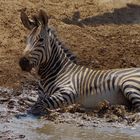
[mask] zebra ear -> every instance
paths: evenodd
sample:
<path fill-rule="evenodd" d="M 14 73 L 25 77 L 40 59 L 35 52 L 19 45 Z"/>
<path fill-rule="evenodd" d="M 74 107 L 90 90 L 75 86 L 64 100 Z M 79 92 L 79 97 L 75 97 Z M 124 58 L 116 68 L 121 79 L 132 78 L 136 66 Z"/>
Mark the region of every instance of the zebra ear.
<path fill-rule="evenodd" d="M 39 14 L 39 18 L 42 25 L 47 26 L 48 24 L 48 17 L 45 11 L 41 10 L 40 10 Z"/>
<path fill-rule="evenodd" d="M 22 22 L 25 27 L 30 30 L 34 28 L 36 26 L 35 21 L 30 20 L 26 14 L 24 9 L 23 11 L 22 9 L 20 16 Z"/>
<path fill-rule="evenodd" d="M 33 15 L 32 18 L 34 22 L 34 23 L 35 26 L 39 26 L 40 24 L 39 17 L 38 19 L 37 15 Z"/>

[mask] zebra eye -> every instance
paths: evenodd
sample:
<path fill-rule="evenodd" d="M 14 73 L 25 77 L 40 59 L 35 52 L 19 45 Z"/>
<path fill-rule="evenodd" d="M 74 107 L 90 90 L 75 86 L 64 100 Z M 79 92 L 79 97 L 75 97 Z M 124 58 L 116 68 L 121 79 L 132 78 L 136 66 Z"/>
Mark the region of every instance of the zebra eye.
<path fill-rule="evenodd" d="M 37 41 L 41 42 L 45 39 L 41 38 Z"/>

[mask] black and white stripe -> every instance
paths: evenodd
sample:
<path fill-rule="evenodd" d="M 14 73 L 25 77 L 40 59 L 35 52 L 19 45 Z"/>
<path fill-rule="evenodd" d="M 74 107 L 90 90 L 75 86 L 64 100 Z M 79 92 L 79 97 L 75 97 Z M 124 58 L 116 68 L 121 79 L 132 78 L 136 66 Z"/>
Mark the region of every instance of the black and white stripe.
<path fill-rule="evenodd" d="M 80 103 L 82 105 L 86 107 L 92 108 L 98 106 L 98 103 L 104 100 L 110 101 L 110 104 L 125 104 L 129 103 L 133 105 L 140 112 L 140 68 L 117 69 L 109 70 L 94 70 L 87 68 L 83 66 L 80 66 L 74 63 L 76 57 L 67 49 L 64 46 L 59 40 L 52 30 L 46 24 L 45 26 L 41 24 L 37 27 L 32 29 L 37 31 L 32 31 L 33 34 L 30 34 L 29 38 L 40 38 L 36 39 L 31 48 L 33 48 L 30 52 L 31 57 L 28 58 L 30 62 L 34 64 L 34 67 L 37 67 L 40 77 L 39 92 L 39 97 L 38 101 L 35 105 L 36 108 L 44 109 L 48 108 L 50 109 L 54 109 L 68 105 L 76 103 Z M 31 44 L 33 44 L 29 42 L 32 40 L 27 41 Z M 46 58 L 46 60 L 43 59 Z"/>

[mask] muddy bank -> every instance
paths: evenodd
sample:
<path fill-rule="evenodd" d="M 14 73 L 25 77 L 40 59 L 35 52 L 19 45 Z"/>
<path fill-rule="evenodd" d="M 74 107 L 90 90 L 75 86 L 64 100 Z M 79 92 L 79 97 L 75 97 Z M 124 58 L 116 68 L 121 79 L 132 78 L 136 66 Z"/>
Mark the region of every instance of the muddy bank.
<path fill-rule="evenodd" d="M 37 84 L 34 82 L 25 82 L 20 90 L 16 90 L 4 88 L 0 87 L 0 124 L 1 122 L 0 131 L 0 138 L 1 138 L 6 140 L 8 138 L 12 140 L 15 139 L 34 139 L 36 140 L 40 138 L 40 134 L 42 139 L 47 136 L 46 134 L 50 133 L 49 135 L 53 133 L 53 137 L 57 137 L 54 135 L 58 135 L 58 137 L 63 137 L 63 132 L 67 130 L 68 131 L 73 131 L 74 128 L 77 133 L 82 130 L 83 134 L 86 129 L 90 130 L 84 133 L 86 136 L 94 129 L 96 134 L 99 131 L 106 136 L 106 132 L 113 133 L 117 131 L 121 134 L 123 139 L 123 133 L 126 135 L 130 135 L 135 138 L 140 135 L 139 131 L 140 125 L 140 113 L 135 113 L 131 111 L 127 108 L 123 106 L 109 106 L 106 101 L 101 104 L 100 109 L 92 111 L 88 111 L 78 106 L 72 106 L 65 108 L 56 110 L 51 112 L 47 115 L 40 117 L 36 117 L 31 115 L 26 112 L 31 106 L 31 99 L 37 98 Z M 55 133 L 52 132 L 56 129 L 59 129 Z M 60 130 L 65 126 L 66 130 Z M 74 136 L 68 134 L 69 138 Z M 81 138 L 81 135 L 78 136 Z M 48 136 L 48 138 L 52 136 L 50 136 Z"/>
<path fill-rule="evenodd" d="M 132 126 L 139 122 L 140 120 L 140 114 L 133 111 L 133 110 L 122 105 L 111 105 L 111 107 L 107 101 L 104 101 L 99 104 L 99 108 L 96 110 L 89 110 L 82 108 L 78 105 L 75 105 L 55 110 L 49 111 L 48 114 L 40 118 L 44 118 L 51 121 L 58 122 L 58 123 L 65 122 L 70 123 L 72 118 L 76 122 L 75 118 L 80 118 L 80 120 L 86 121 L 91 123 L 91 121 L 98 119 L 96 118 L 101 118 L 106 122 L 111 123 L 113 122 L 124 123 L 125 125 Z M 0 87 L 0 98 L 1 110 L 0 108 L 1 113 L 1 117 L 6 119 L 8 116 L 12 116 L 12 115 L 18 118 L 18 114 L 20 114 L 25 114 L 25 116 L 26 117 L 27 112 L 30 108 L 35 102 L 31 99 L 36 100 L 37 98 L 37 83 L 33 82 L 26 82 L 26 85 L 25 82 L 20 90 L 16 90 L 5 88 Z M 85 122 L 85 125 L 83 126 L 87 126 Z M 24 115 L 22 116 L 21 117 L 25 117 L 24 116 Z M 20 115 L 19 115 L 19 119 L 20 117 Z"/>

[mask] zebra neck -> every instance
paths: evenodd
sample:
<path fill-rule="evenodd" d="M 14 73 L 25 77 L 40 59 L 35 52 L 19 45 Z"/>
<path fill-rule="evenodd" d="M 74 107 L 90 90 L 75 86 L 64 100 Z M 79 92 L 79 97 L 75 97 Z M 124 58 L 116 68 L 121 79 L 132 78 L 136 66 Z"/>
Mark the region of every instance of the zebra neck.
<path fill-rule="evenodd" d="M 47 61 L 47 64 L 41 67 L 39 73 L 40 71 L 40 85 L 41 85 L 43 90 L 45 90 L 43 91 L 48 93 L 46 94 L 50 94 L 50 95 L 59 89 L 59 84 L 63 81 L 68 81 L 69 76 L 70 72 L 68 71 L 71 71 L 75 64 L 69 59 L 63 51 L 62 49 L 58 51 L 53 51 L 52 55 L 49 61 L 48 63 Z"/>
<path fill-rule="evenodd" d="M 42 67 L 41 65 L 38 73 L 41 77 L 41 79 L 45 79 L 44 78 L 54 76 L 52 77 L 58 76 L 58 72 L 60 76 L 62 74 L 69 70 L 70 67 L 74 67 L 72 66 L 75 65 L 67 56 L 64 52 L 64 50 L 62 48 L 55 45 L 54 44 L 54 48 L 52 50 L 51 56 L 49 60 L 46 64 L 43 64 Z"/>

